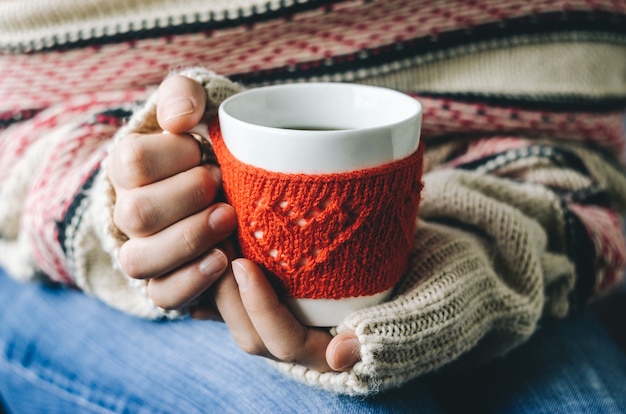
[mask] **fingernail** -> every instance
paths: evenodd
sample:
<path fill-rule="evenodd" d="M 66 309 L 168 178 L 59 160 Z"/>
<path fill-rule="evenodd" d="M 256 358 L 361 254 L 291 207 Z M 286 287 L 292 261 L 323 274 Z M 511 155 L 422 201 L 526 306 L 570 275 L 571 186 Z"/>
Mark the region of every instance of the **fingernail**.
<path fill-rule="evenodd" d="M 236 221 L 233 208 L 227 204 L 220 204 L 215 210 L 211 212 L 208 220 L 210 226 L 215 232 L 222 233 L 230 233 L 235 229 L 236 225 Z"/>
<path fill-rule="evenodd" d="M 246 268 L 241 264 L 236 261 L 232 262 L 233 273 L 236 281 L 239 287 L 240 291 L 247 289 L 248 285 L 248 274 Z"/>
<path fill-rule="evenodd" d="M 335 345 L 334 354 L 335 370 L 342 371 L 351 367 L 360 360 L 359 349 L 360 351 L 360 341 L 356 338 L 349 338 L 340 341 Z"/>
<path fill-rule="evenodd" d="M 202 259 L 198 266 L 198 270 L 204 275 L 210 277 L 218 277 L 225 271 L 228 264 L 228 260 L 225 254 L 221 250 L 217 249 L 212 249 L 204 259 Z"/>
<path fill-rule="evenodd" d="M 173 119 L 181 116 L 190 114 L 194 112 L 194 107 L 193 103 L 190 99 L 185 96 L 178 96 L 170 98 L 164 105 L 166 109 L 167 116 L 165 120 Z"/>

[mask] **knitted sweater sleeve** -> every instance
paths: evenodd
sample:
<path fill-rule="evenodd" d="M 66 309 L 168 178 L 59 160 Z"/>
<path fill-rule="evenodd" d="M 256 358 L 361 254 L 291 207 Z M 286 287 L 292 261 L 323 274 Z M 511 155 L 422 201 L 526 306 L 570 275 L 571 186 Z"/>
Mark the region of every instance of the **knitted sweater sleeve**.
<path fill-rule="evenodd" d="M 156 120 L 156 93 L 151 88 L 116 92 L 83 94 L 67 102 L 57 103 L 38 111 L 0 131 L 0 263 L 13 277 L 23 280 L 49 280 L 74 286 L 112 306 L 128 313 L 147 318 L 178 317 L 182 312 L 164 310 L 154 305 L 147 295 L 145 284 L 128 277 L 117 263 L 117 251 L 126 238 L 113 223 L 112 216 L 115 194 L 102 166 L 111 148 L 119 139 L 132 132 L 153 132 L 159 129 Z M 209 71 L 187 70 L 180 72 L 205 86 L 208 98 L 207 116 L 214 115 L 219 103 L 229 95 L 239 90 L 239 86 Z M 21 119 L 28 114 L 18 114 Z"/>
<path fill-rule="evenodd" d="M 365 395 L 396 387 L 418 376 L 443 367 L 458 359 L 474 363 L 502 355 L 526 340 L 535 332 L 541 318 L 565 317 L 589 298 L 618 281 L 625 266 L 622 227 L 614 209 L 623 211 L 626 177 L 622 169 L 598 153 L 580 146 L 550 142 L 539 142 L 528 147 L 502 151 L 500 161 L 483 161 L 483 170 L 472 164 L 472 169 L 439 167 L 426 173 L 418 227 L 409 271 L 396 290 L 395 297 L 387 303 L 351 314 L 336 328 L 337 332 L 353 330 L 360 341 L 361 360 L 350 371 L 321 373 L 291 364 L 277 363 L 278 368 L 306 382 L 336 392 L 354 395 Z"/>
<path fill-rule="evenodd" d="M 0 225 L 0 264 L 13 276 L 21 280 L 46 279 L 72 285 L 82 285 L 79 268 L 88 265 L 79 257 L 84 248 L 74 242 L 84 236 L 78 229 L 92 228 L 88 211 L 89 200 L 100 172 L 100 166 L 110 139 L 132 110 L 134 101 L 143 98 L 145 91 L 135 91 L 86 94 L 28 111 L 16 111 L 12 118 L 0 132 Z M 84 240 L 92 249 L 95 242 Z M 103 264 L 95 260 L 98 267 Z"/>

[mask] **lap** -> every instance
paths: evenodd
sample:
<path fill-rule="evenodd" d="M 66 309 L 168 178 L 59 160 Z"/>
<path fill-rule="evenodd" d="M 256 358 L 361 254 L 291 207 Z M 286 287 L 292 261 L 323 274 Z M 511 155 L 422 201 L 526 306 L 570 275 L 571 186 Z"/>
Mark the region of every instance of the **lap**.
<path fill-rule="evenodd" d="M 428 412 L 433 402 L 416 387 L 376 398 L 364 400 L 335 395 L 301 384 L 281 374 L 263 359 L 245 354 L 232 340 L 224 324 L 215 322 L 189 320 L 158 322 L 135 318 L 112 309 L 94 299 L 69 289 L 19 284 L 0 274 L 0 312 L 4 320 L 0 329 L 0 371 L 9 373 L 0 380 L 0 393 L 10 406 L 16 407 L 16 412 L 40 412 L 42 406 L 51 412 L 244 413 L 347 412 L 351 413 Z"/>
<path fill-rule="evenodd" d="M 0 373 L 0 394 L 16 412 L 40 412 L 44 406 L 47 412 L 146 412 L 154 413 L 193 412 L 247 413 L 310 412 L 380 413 L 395 412 L 442 412 L 446 409 L 477 406 L 503 412 L 556 412 L 555 407 L 570 412 L 598 409 L 602 412 L 626 403 L 622 387 L 626 382 L 626 360 L 607 335 L 588 314 L 559 324 L 545 327 L 528 343 L 506 357 L 472 372 L 443 372 L 417 380 L 398 390 L 367 399 L 357 399 L 335 395 L 300 384 L 279 373 L 263 359 L 247 355 L 237 348 L 222 323 L 188 320 L 161 322 L 147 321 L 118 312 L 85 295 L 70 289 L 14 282 L 0 271 Z"/>

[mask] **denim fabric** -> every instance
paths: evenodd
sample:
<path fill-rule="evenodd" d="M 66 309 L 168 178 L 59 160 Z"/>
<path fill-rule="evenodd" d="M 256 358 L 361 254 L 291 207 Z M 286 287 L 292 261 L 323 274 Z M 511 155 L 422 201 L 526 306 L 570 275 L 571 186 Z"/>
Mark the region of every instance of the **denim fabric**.
<path fill-rule="evenodd" d="M 531 341 L 504 358 L 472 371 L 453 369 L 419 379 L 398 390 L 367 399 L 338 396 L 300 384 L 279 373 L 261 358 L 246 355 L 236 347 L 223 323 L 190 320 L 163 322 L 147 321 L 120 313 L 79 292 L 65 288 L 15 282 L 0 271 L 0 394 L 11 414 L 48 413 L 332 413 L 434 413 L 458 409 L 463 412 L 602 413 L 624 412 L 626 405 L 626 359 L 590 315 L 584 314 L 563 323 L 543 327 Z"/>

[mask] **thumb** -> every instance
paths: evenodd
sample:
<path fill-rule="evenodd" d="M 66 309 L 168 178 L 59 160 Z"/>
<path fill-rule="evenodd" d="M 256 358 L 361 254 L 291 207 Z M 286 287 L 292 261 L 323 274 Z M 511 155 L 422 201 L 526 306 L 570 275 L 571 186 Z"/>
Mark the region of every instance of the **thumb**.
<path fill-rule="evenodd" d="M 353 331 L 347 331 L 339 334 L 332 339 L 327 348 L 326 353 L 327 364 L 335 371 L 344 371 L 350 369 L 354 364 L 360 360 L 360 343 Z"/>
<path fill-rule="evenodd" d="M 165 79 L 159 87 L 157 99 L 157 119 L 160 126 L 163 130 L 173 133 L 182 133 L 192 129 L 199 123 L 205 111 L 206 97 L 204 88 L 198 83 L 191 79 L 180 75 L 174 75 Z"/>

